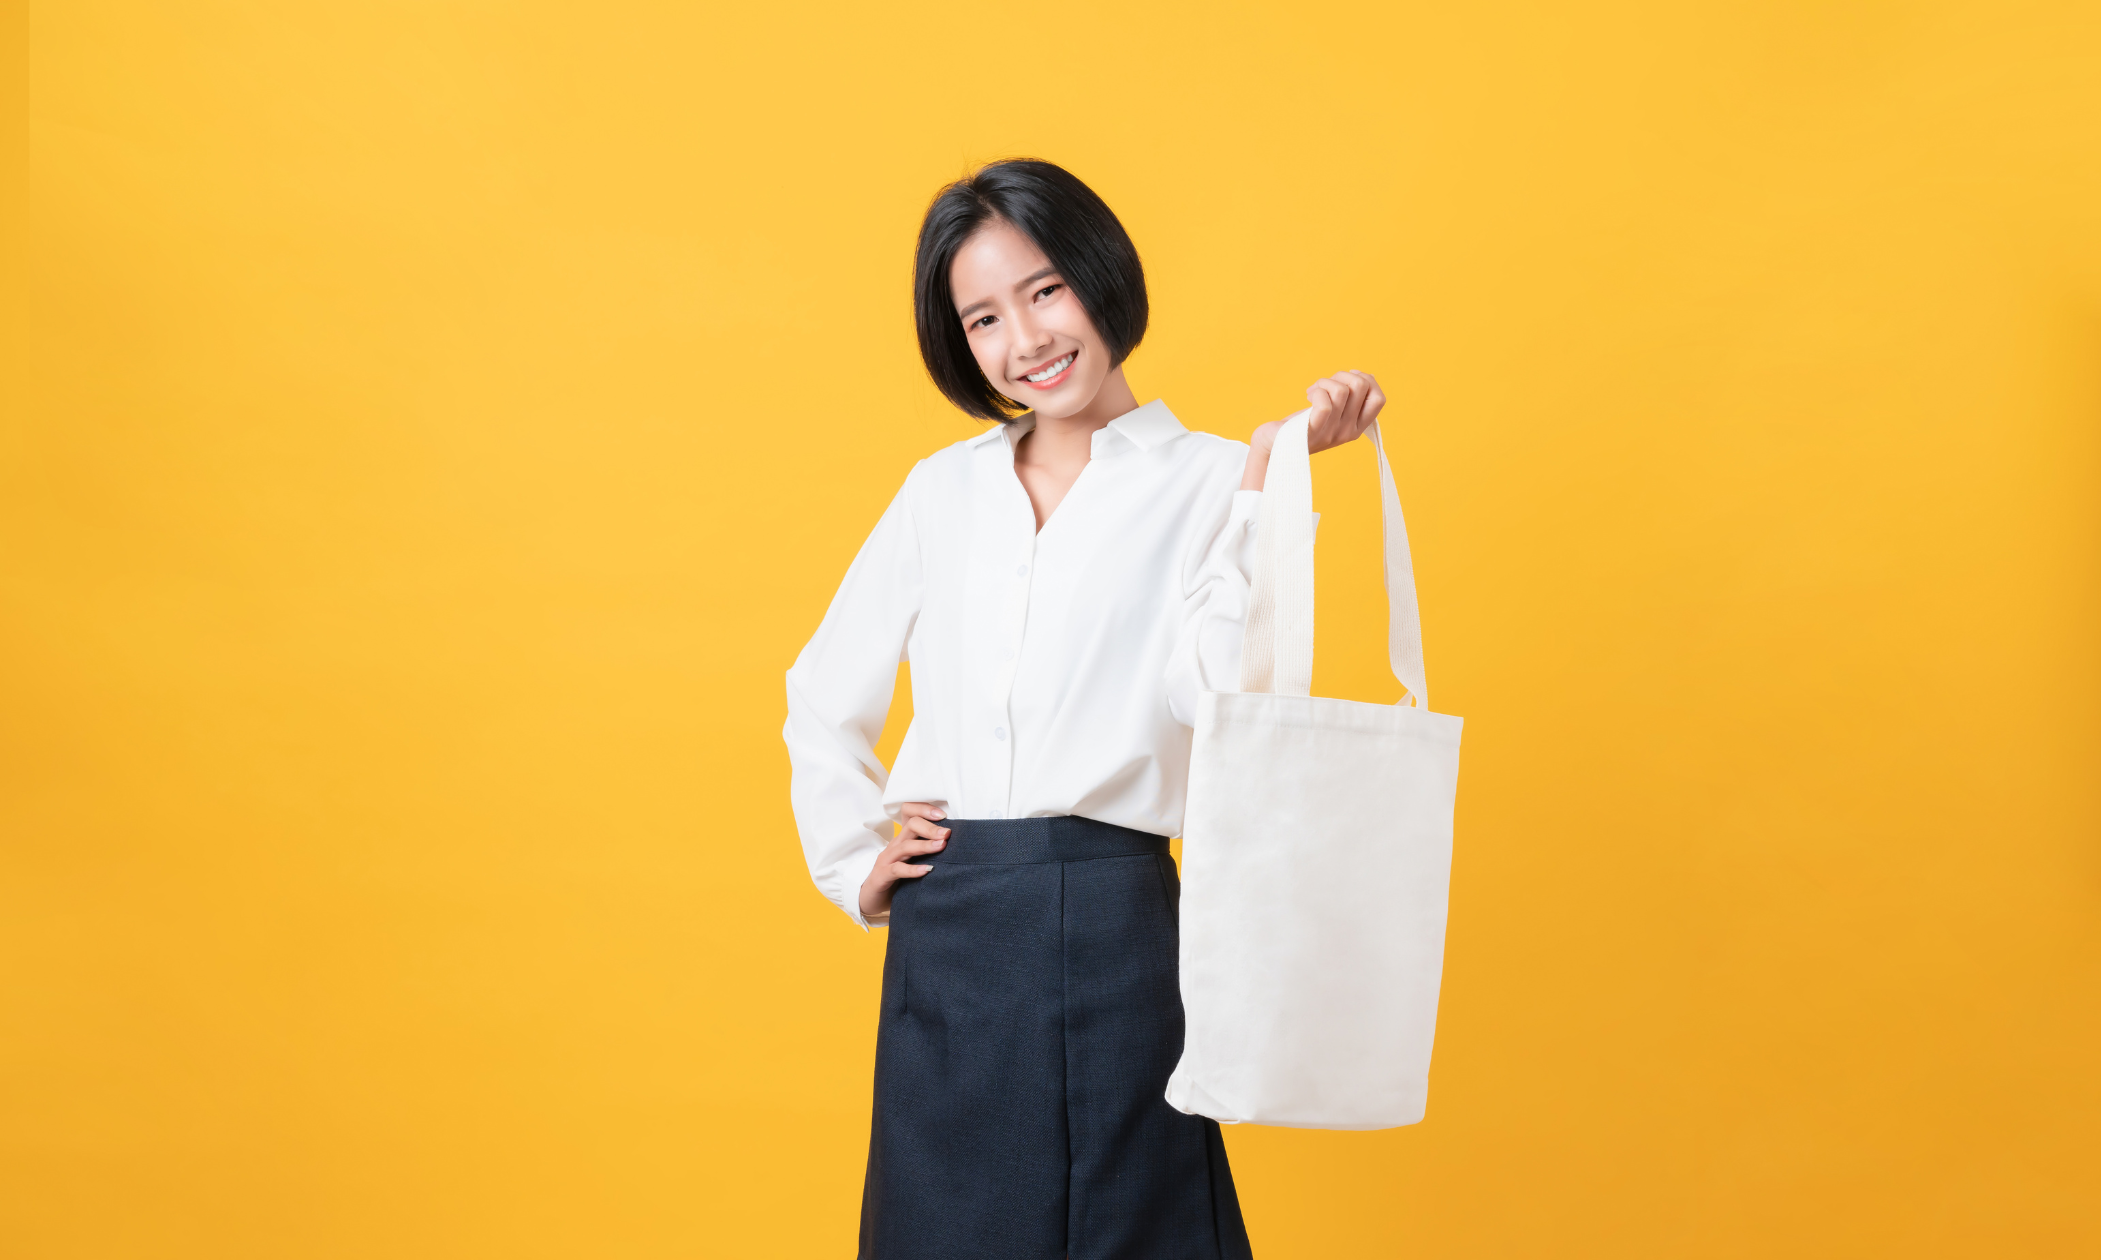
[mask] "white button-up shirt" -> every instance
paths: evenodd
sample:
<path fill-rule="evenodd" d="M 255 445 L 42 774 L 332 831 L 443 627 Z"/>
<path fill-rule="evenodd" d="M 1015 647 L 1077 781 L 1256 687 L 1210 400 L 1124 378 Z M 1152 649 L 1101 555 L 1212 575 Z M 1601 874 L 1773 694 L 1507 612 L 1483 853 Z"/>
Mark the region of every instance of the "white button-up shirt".
<path fill-rule="evenodd" d="M 1028 417 L 949 447 L 918 464 L 855 558 L 822 623 L 787 675 L 791 800 L 809 867 L 819 890 L 865 928 L 857 896 L 905 801 L 933 802 L 953 818 L 986 819 L 1075 815 L 1171 837 L 1181 831 L 1195 703 L 1201 690 L 1237 690 L 1259 493 L 1238 490 L 1248 447 L 1186 428 L 1157 400 L 1121 417 L 1092 436 L 1091 460 L 1041 531 L 1012 461 Z M 910 661 L 914 717 L 889 773 L 872 750 L 886 720 L 899 660 Z"/>

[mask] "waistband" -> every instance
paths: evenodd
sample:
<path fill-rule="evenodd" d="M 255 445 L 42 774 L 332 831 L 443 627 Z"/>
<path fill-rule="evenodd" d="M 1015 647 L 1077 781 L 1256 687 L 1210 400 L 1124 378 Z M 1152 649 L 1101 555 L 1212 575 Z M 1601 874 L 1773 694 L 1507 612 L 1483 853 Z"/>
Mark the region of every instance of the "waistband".
<path fill-rule="evenodd" d="M 957 863 L 962 864 L 1027 864 L 1076 861 L 1123 856 L 1169 853 L 1169 838 L 1090 819 L 1073 816 L 987 820 L 949 819 L 940 822 L 951 830 L 943 850 L 906 859 L 911 864 Z"/>

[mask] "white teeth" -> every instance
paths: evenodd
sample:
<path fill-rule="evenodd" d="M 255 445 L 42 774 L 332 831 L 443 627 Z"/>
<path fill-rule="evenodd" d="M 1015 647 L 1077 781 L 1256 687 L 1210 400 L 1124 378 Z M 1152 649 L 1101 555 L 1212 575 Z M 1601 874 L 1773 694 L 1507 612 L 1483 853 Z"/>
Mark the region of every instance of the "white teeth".
<path fill-rule="evenodd" d="M 1038 373 L 1025 375 L 1025 379 L 1034 382 L 1040 382 L 1050 379 L 1067 368 L 1074 358 L 1074 354 L 1069 354 L 1050 365 Z"/>

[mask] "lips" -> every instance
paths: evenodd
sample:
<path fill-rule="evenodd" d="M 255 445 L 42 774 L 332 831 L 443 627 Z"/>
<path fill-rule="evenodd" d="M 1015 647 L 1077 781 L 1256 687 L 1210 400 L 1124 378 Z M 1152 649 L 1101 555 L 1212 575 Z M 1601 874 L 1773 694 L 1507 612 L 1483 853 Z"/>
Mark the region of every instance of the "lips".
<path fill-rule="evenodd" d="M 1063 383 L 1077 358 L 1078 351 L 1074 350 L 1047 364 L 1037 371 L 1020 377 L 1020 382 L 1036 390 L 1049 390 Z"/>

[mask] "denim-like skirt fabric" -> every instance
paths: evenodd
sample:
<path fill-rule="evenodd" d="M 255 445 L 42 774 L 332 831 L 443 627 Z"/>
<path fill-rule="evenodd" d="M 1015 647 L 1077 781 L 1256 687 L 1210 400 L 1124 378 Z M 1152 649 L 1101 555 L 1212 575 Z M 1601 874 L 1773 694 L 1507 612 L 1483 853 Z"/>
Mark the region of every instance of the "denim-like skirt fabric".
<path fill-rule="evenodd" d="M 944 821 L 952 831 L 944 851 L 913 860 L 935 869 L 896 888 L 884 974 L 872 1134 L 861 1225 L 860 1260 L 1248 1260 L 1250 1252 L 1218 1125 L 1169 1108 L 1162 1094 L 1182 1047 L 1183 1017 L 1178 987 L 1177 876 L 1164 838 L 1084 818 Z"/>

